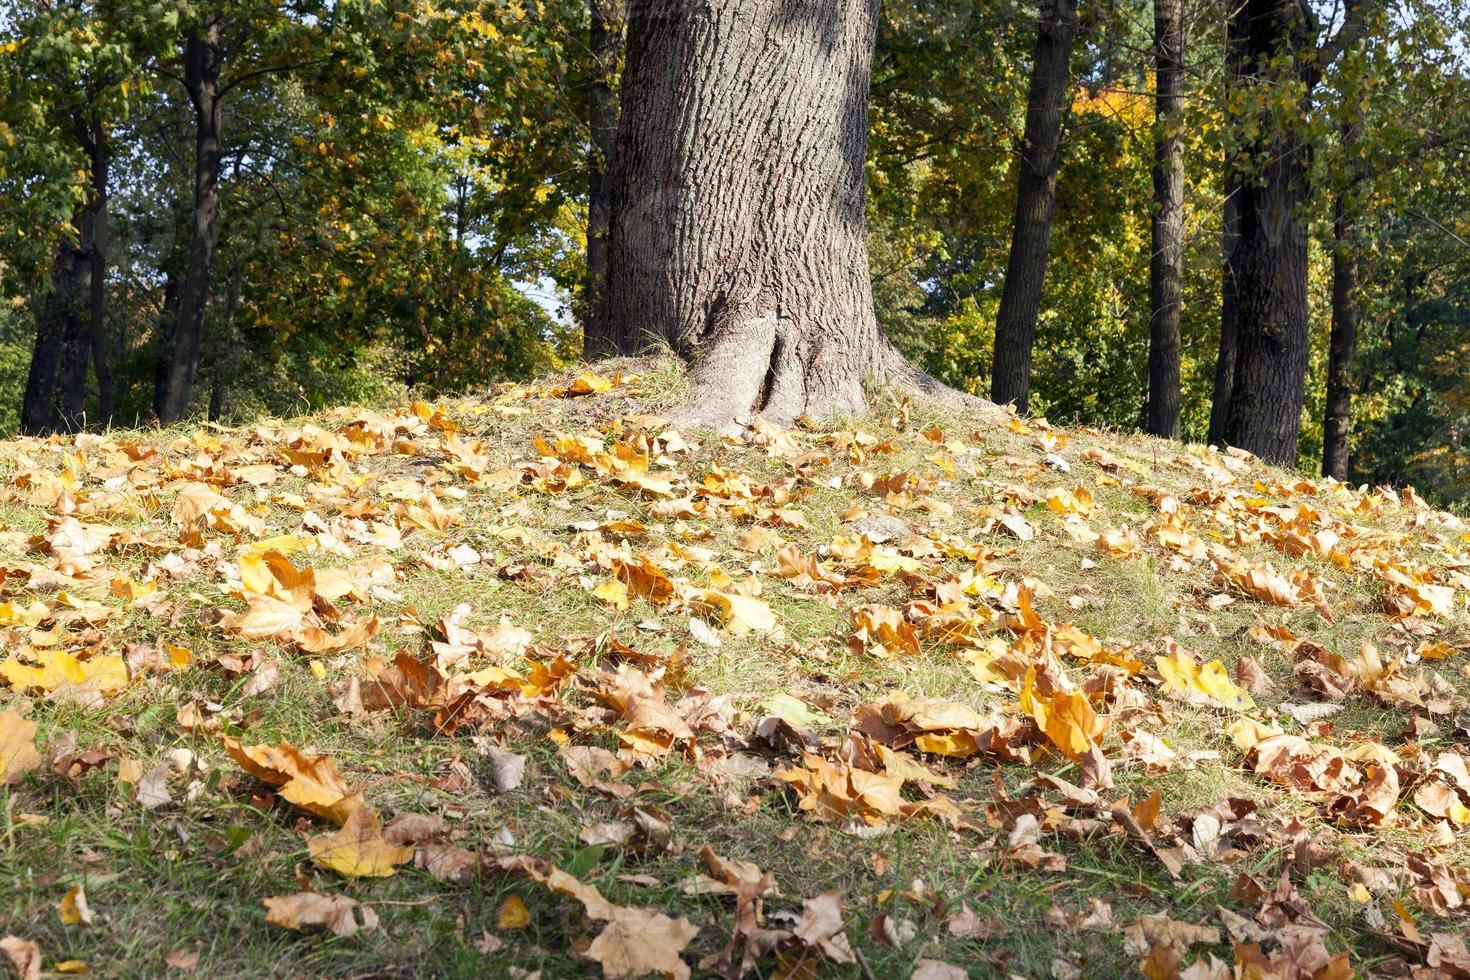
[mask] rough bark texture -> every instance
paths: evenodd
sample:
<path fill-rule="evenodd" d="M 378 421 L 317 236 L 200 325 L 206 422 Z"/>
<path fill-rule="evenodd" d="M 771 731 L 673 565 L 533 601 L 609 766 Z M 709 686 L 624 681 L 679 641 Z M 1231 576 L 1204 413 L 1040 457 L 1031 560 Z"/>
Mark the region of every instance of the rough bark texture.
<path fill-rule="evenodd" d="M 613 171 L 608 290 L 603 303 L 603 332 L 609 347 L 627 354 L 665 343 L 690 364 L 689 419 L 718 427 L 754 413 L 779 422 L 865 409 L 864 378 L 900 369 L 873 316 L 864 209 L 868 82 L 879 0 L 636 0 L 630 5 L 626 64 L 621 91 L 622 113 Z"/>
<path fill-rule="evenodd" d="M 1237 353 L 1237 299 L 1235 265 L 1235 252 L 1239 237 L 1239 186 L 1228 158 L 1226 159 L 1221 224 L 1221 243 L 1222 261 L 1220 330 L 1207 442 L 1217 446 L 1224 445 Z"/>
<path fill-rule="evenodd" d="M 1308 356 L 1307 233 L 1301 214 L 1309 195 L 1309 153 L 1293 118 L 1269 117 L 1248 153 L 1258 172 L 1253 179 L 1240 182 L 1240 237 L 1236 251 L 1238 352 L 1225 440 L 1284 467 L 1295 464 Z M 1235 16 L 1244 18 L 1246 72 L 1263 73 L 1269 62 L 1307 65 L 1306 52 L 1315 50 L 1292 0 L 1247 0 Z M 1271 85 L 1276 80 L 1262 74 L 1253 84 Z"/>
<path fill-rule="evenodd" d="M 1182 140 L 1178 130 L 1182 98 L 1184 42 L 1182 0 L 1155 0 L 1156 128 L 1153 171 L 1154 207 L 1152 219 L 1150 278 L 1151 317 L 1150 322 L 1149 373 L 1146 432 L 1173 439 L 1179 435 L 1181 406 L 1181 337 L 1184 161 Z"/>
<path fill-rule="evenodd" d="M 1340 480 L 1348 479 L 1351 400 L 1354 383 L 1354 358 L 1357 339 L 1357 308 L 1358 260 L 1355 223 L 1344 194 L 1339 194 L 1334 205 L 1334 239 L 1332 281 L 1332 304 L 1324 430 L 1322 473 Z"/>
<path fill-rule="evenodd" d="M 1012 403 L 1023 413 L 1028 405 L 1031 362 L 1051 235 L 1063 117 L 1070 93 L 1070 58 L 1077 29 L 1076 0 L 1040 0 L 1037 38 L 1029 89 L 1019 173 L 1017 200 L 1010 251 L 996 325 L 995 353 L 990 397 L 998 404 Z"/>
<path fill-rule="evenodd" d="M 163 388 L 155 395 L 155 409 L 160 422 L 167 423 L 181 419 L 188 411 L 198 367 L 203 323 L 208 300 L 218 228 L 218 184 L 221 154 L 222 93 L 220 83 L 221 57 L 218 23 L 214 22 L 188 35 L 184 57 L 184 82 L 195 111 L 196 133 L 196 156 L 193 230 L 188 261 L 180 291 L 178 315 L 167 351 L 167 371 L 160 371 Z"/>
<path fill-rule="evenodd" d="M 591 138 L 588 161 L 587 289 L 586 304 L 590 318 L 584 331 L 586 350 L 597 351 L 611 348 L 600 319 L 608 271 L 608 252 L 611 209 L 611 168 L 615 157 L 619 115 L 619 104 L 615 81 L 622 51 L 625 8 L 624 0 L 591 0 L 590 43 L 592 62 L 589 97 L 589 110 Z"/>

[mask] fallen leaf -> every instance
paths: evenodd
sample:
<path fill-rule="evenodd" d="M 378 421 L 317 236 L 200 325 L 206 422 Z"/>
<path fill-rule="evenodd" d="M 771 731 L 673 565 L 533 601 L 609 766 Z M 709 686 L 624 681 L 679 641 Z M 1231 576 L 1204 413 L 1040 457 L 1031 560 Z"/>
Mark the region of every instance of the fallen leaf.
<path fill-rule="evenodd" d="M 34 736 L 37 730 L 37 723 L 23 718 L 11 711 L 0 713 L 0 785 L 12 785 L 26 772 L 40 765 L 42 758 L 34 745 Z"/>
<path fill-rule="evenodd" d="M 0 953 L 4 953 L 15 969 L 20 980 L 40 980 L 41 976 L 42 957 L 39 945 L 33 941 L 13 935 L 6 935 L 0 942 Z"/>
<path fill-rule="evenodd" d="M 330 755 L 314 756 L 305 754 L 283 739 L 276 746 L 264 745 L 246 746 L 227 736 L 222 741 L 228 753 L 245 771 L 271 786 L 277 787 L 282 798 L 315 814 L 341 824 L 347 821 L 351 814 L 363 808 L 361 794 L 349 790 Z"/>
<path fill-rule="evenodd" d="M 374 929 L 378 924 L 378 917 L 374 910 L 345 895 L 329 895 L 313 892 L 300 892 L 289 895 L 263 899 L 267 912 L 266 921 L 271 924 L 297 930 L 310 926 L 323 926 L 336 935 L 345 937 L 353 935 L 360 929 Z"/>
<path fill-rule="evenodd" d="M 342 828 L 330 834 L 313 836 L 308 841 L 308 851 L 314 863 L 348 877 L 387 877 L 395 873 L 396 867 L 413 859 L 415 849 L 391 844 L 384 839 L 377 816 L 362 805 L 352 810 Z"/>
<path fill-rule="evenodd" d="M 514 930 L 523 928 L 530 923 L 531 915 L 523 901 L 518 895 L 510 895 L 502 903 L 497 914 L 497 928 L 501 930 Z"/>

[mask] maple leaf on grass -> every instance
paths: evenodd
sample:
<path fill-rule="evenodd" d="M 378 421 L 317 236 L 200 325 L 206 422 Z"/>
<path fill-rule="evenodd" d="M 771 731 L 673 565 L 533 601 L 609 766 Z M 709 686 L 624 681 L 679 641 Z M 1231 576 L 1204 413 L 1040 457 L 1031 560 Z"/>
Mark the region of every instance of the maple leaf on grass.
<path fill-rule="evenodd" d="M 308 841 L 308 851 L 314 863 L 348 877 L 386 877 L 394 874 L 397 866 L 412 861 L 414 854 L 414 847 L 393 845 L 385 839 L 377 816 L 365 807 L 361 806 L 351 812 L 343 826 L 333 833 L 311 837 Z"/>
<path fill-rule="evenodd" d="M 600 964 L 608 978 L 633 978 L 656 974 L 683 980 L 690 976 L 690 970 L 679 954 L 699 932 L 699 927 L 683 918 L 672 918 L 657 910 L 619 906 L 606 900 L 597 888 L 543 860 L 519 856 L 499 859 L 498 865 L 504 870 L 522 873 L 553 891 L 578 900 L 589 918 L 606 923 L 585 954 Z"/>
<path fill-rule="evenodd" d="M 313 756 L 302 752 L 283 738 L 277 746 L 263 745 L 245 746 L 235 739 L 224 735 L 222 741 L 231 758 L 251 775 L 272 786 L 277 787 L 282 798 L 315 814 L 343 825 L 355 813 L 366 808 L 361 795 L 349 789 L 331 757 L 326 755 Z"/>
<path fill-rule="evenodd" d="M 40 765 L 42 759 L 34 744 L 37 723 L 23 718 L 11 711 L 0 713 L 0 785 L 12 785 L 26 772 Z"/>
<path fill-rule="evenodd" d="M 361 929 L 372 929 L 378 926 L 378 916 L 374 910 L 345 895 L 330 895 L 314 892 L 299 892 L 294 894 L 262 899 L 267 910 L 266 923 L 296 930 L 311 926 L 322 926 L 334 934 L 343 937 L 352 936 Z"/>

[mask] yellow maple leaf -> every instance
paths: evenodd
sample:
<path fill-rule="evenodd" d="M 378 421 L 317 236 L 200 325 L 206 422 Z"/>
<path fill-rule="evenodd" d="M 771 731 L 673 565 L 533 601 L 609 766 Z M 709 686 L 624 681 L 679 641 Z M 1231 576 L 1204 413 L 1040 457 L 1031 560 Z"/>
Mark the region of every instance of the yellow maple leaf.
<path fill-rule="evenodd" d="M 48 692 L 67 684 L 91 689 L 110 695 L 122 690 L 128 685 L 128 670 L 121 657 L 109 655 L 97 656 L 83 662 L 65 651 L 55 650 L 30 650 L 26 657 L 35 664 L 29 664 L 14 656 L 0 663 L 0 673 L 15 690 L 37 690 Z"/>
<path fill-rule="evenodd" d="M 1070 758 L 1076 760 L 1086 754 L 1106 728 L 1106 721 L 1098 716 L 1084 694 L 1074 691 L 1057 692 L 1049 698 L 1042 696 L 1035 688 L 1035 667 L 1028 669 L 1023 683 L 1020 699 L 1022 710 L 1029 714 L 1051 743 Z"/>
<path fill-rule="evenodd" d="M 1200 667 L 1189 653 L 1181 648 L 1175 648 L 1170 657 L 1156 657 L 1155 665 L 1163 681 L 1163 690 L 1182 693 L 1189 701 L 1203 699 L 1236 711 L 1245 711 L 1254 707 L 1254 702 L 1249 693 L 1232 682 L 1222 661 L 1215 659 Z"/>
<path fill-rule="evenodd" d="M 348 877 L 387 877 L 395 873 L 396 866 L 411 861 L 414 853 L 414 847 L 393 845 L 383 838 L 380 824 L 377 815 L 363 805 L 354 810 L 340 829 L 330 834 L 318 835 L 308 839 L 308 851 L 313 861 L 318 865 Z"/>
<path fill-rule="evenodd" d="M 763 632 L 773 629 L 776 624 L 776 617 L 768 605 L 762 600 L 739 594 L 709 590 L 700 590 L 691 597 L 691 605 L 698 611 L 712 610 L 718 612 L 721 617 L 723 626 L 732 634 L 741 635 L 754 631 Z"/>

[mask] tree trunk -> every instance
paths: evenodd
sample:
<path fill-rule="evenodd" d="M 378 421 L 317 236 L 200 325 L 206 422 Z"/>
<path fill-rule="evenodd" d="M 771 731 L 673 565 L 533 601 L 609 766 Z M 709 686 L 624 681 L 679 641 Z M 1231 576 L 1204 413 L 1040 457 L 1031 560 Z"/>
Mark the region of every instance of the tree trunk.
<path fill-rule="evenodd" d="M 1237 293 L 1235 267 L 1235 254 L 1239 239 L 1239 185 L 1231 161 L 1226 155 L 1221 224 L 1222 230 L 1221 243 L 1222 263 L 1220 332 L 1208 434 L 1209 445 L 1224 446 L 1238 347 L 1237 322 Z"/>
<path fill-rule="evenodd" d="M 1222 263 L 1220 331 L 1207 441 L 1220 448 L 1225 445 L 1238 351 L 1238 287 L 1236 267 L 1236 252 L 1240 237 L 1240 183 L 1238 149 L 1227 145 L 1224 152 L 1221 228 Z M 1224 68 L 1228 85 L 1233 89 L 1242 83 L 1247 37 L 1247 19 L 1233 6 L 1226 6 Z"/>
<path fill-rule="evenodd" d="M 60 405 L 60 427 L 67 432 L 82 429 L 85 419 L 87 370 L 90 359 L 90 317 L 83 317 L 80 297 L 84 294 L 90 296 L 91 255 L 93 218 L 91 210 L 82 211 L 78 227 L 78 244 L 72 251 L 71 293 L 65 309 L 59 385 Z"/>
<path fill-rule="evenodd" d="M 100 120 L 92 128 L 90 143 L 92 162 L 92 225 L 89 313 L 90 317 L 90 343 L 99 399 L 99 421 L 106 425 L 111 423 L 114 413 L 114 395 L 106 331 L 106 291 L 107 253 L 109 245 L 109 173 L 110 159 L 105 130 Z"/>
<path fill-rule="evenodd" d="M 178 317 L 174 327 L 162 391 L 155 395 L 155 409 L 160 422 L 167 424 L 182 418 L 188 412 L 198 366 L 203 323 L 208 300 L 218 228 L 218 184 L 221 156 L 222 93 L 220 83 L 221 57 L 218 21 L 189 33 L 184 56 L 184 82 L 195 110 L 196 130 L 196 159 L 193 228 L 189 256 L 180 291 Z"/>
<path fill-rule="evenodd" d="M 998 404 L 1013 403 L 1019 412 L 1027 411 L 1031 362 L 1051 235 L 1063 116 L 1070 96 L 1070 59 L 1077 28 L 1076 0 L 1040 0 L 1037 38 L 1027 104 L 1012 238 L 1002 294 L 997 316 L 991 398 Z"/>
<path fill-rule="evenodd" d="M 25 433 L 38 434 L 55 431 L 61 422 L 57 404 L 59 373 L 74 374 L 75 359 L 67 356 L 67 344 L 73 343 L 80 330 L 77 297 L 79 280 L 86 268 L 86 256 L 81 244 L 87 232 L 83 224 L 77 223 L 78 242 L 64 242 L 58 250 L 48 291 L 36 299 L 35 337 L 22 405 L 20 427 Z"/>
<path fill-rule="evenodd" d="M 626 353 L 665 343 L 691 364 L 687 420 L 723 428 L 733 419 L 758 413 L 776 422 L 865 410 L 864 379 L 894 370 L 893 351 L 880 334 L 873 312 L 864 209 L 868 85 L 879 0 L 812 0 L 776 3 L 765 0 L 634 0 L 630 9 L 621 121 L 613 165 L 608 288 L 603 304 L 603 333 L 611 346 Z"/>
<path fill-rule="evenodd" d="M 619 114 L 619 104 L 615 81 L 622 50 L 624 22 L 624 0 L 591 0 L 591 43 L 592 73 L 589 96 L 589 110 L 591 137 L 588 162 L 587 292 L 585 303 L 589 318 L 584 331 L 584 346 L 589 352 L 612 347 L 599 320 L 607 281 L 612 161 L 615 157 Z"/>
<path fill-rule="evenodd" d="M 177 321 L 180 287 L 180 278 L 169 261 L 165 274 L 164 294 L 157 321 L 158 343 L 154 374 L 154 393 L 153 414 L 156 419 L 161 418 L 163 413 L 162 399 L 167 390 L 167 381 L 171 368 L 174 333 Z"/>
<path fill-rule="evenodd" d="M 1179 126 L 1182 97 L 1184 42 L 1182 0 L 1155 0 L 1156 128 L 1153 172 L 1154 202 L 1150 272 L 1150 294 L 1151 302 L 1147 433 L 1173 439 L 1179 435 L 1181 406 L 1181 338 L 1184 158 Z"/>
<path fill-rule="evenodd" d="M 1355 221 L 1345 192 L 1338 195 L 1334 207 L 1334 240 L 1332 274 L 1332 301 L 1326 400 L 1324 421 L 1322 474 L 1344 481 L 1348 478 L 1351 399 L 1354 382 L 1354 358 L 1357 339 L 1357 307 L 1358 261 Z"/>
<path fill-rule="evenodd" d="M 1240 237 L 1236 252 L 1238 349 L 1225 440 L 1279 466 L 1295 465 L 1308 355 L 1309 309 L 1307 291 L 1308 238 L 1301 212 L 1309 197 L 1310 157 L 1297 121 L 1274 102 L 1248 153 L 1258 176 L 1240 183 Z M 1293 0 L 1247 0 L 1235 16 L 1245 18 L 1247 84 L 1274 86 L 1279 79 L 1253 76 L 1284 60 L 1298 73 L 1308 61 L 1304 54 L 1312 45 L 1301 37 L 1301 26 Z"/>

